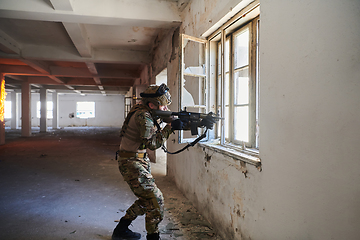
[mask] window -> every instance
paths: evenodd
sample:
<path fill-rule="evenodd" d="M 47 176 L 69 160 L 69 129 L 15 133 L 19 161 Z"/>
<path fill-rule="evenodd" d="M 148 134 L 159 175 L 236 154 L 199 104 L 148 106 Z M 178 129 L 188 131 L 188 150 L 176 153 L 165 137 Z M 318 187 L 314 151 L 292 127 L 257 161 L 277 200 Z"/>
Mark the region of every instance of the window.
<path fill-rule="evenodd" d="M 180 68 L 179 95 L 181 100 L 180 103 L 180 110 L 186 110 L 190 112 L 204 113 L 208 113 L 207 85 L 205 57 L 206 51 L 206 40 L 201 39 L 182 34 L 181 43 L 181 51 L 182 67 Z M 204 129 L 199 129 L 198 135 L 192 135 L 190 131 L 180 131 L 179 138 L 180 143 L 193 141 L 199 135 L 203 133 Z"/>
<path fill-rule="evenodd" d="M 232 19 L 224 25 L 216 32 L 209 37 L 210 45 L 213 49 L 210 49 L 210 62 L 212 58 L 216 63 L 212 72 L 216 72 L 214 81 L 216 86 L 216 94 L 217 112 L 221 114 L 225 119 L 222 124 L 216 128 L 216 135 L 220 140 L 220 145 L 243 152 L 257 155 L 259 147 L 259 77 L 258 73 L 259 63 L 258 56 L 259 34 L 259 4 L 255 3 L 244 10 Z"/>
<path fill-rule="evenodd" d="M 46 118 L 51 119 L 53 118 L 53 102 L 51 101 L 47 101 L 47 113 Z M 39 100 L 37 103 L 37 118 L 40 118 L 41 116 L 41 103 Z"/>
<path fill-rule="evenodd" d="M 5 101 L 4 116 L 4 118 L 8 118 L 8 119 L 12 117 L 11 105 L 11 101 Z"/>
<path fill-rule="evenodd" d="M 242 148 L 258 148 L 258 89 L 257 62 L 257 50 L 258 42 L 257 31 L 259 22 L 257 18 L 239 29 L 228 34 L 224 42 L 217 41 L 217 50 L 218 70 L 217 81 L 218 83 L 217 96 L 223 96 L 223 98 L 218 97 L 218 111 L 221 112 L 224 107 L 223 113 L 226 120 L 224 122 L 224 134 L 219 134 L 222 144 L 230 144 L 241 145 Z M 224 78 L 222 81 L 222 62 L 224 62 Z M 222 44 L 225 44 L 222 54 Z"/>
<path fill-rule="evenodd" d="M 216 41 L 217 47 L 216 55 L 217 63 L 217 102 L 218 110 L 225 118 L 223 126 L 218 128 L 219 133 L 217 134 L 220 138 L 221 145 L 234 145 L 239 147 L 243 150 L 247 149 L 258 150 L 258 115 L 259 107 L 258 109 L 259 90 L 258 92 L 259 78 L 257 73 L 258 65 L 258 35 L 259 17 L 233 30 L 223 29 L 222 34 L 227 36 Z"/>
<path fill-rule="evenodd" d="M 79 118 L 87 119 L 88 118 L 95 118 L 95 102 L 77 102 L 76 115 Z"/>
<path fill-rule="evenodd" d="M 230 156 L 247 162 L 256 165 L 261 169 L 261 163 L 259 157 L 259 78 L 258 70 L 259 66 L 258 52 L 259 34 L 259 23 L 260 6 L 259 1 L 254 1 L 244 8 L 233 17 L 212 33 L 206 33 L 207 39 L 205 45 L 205 55 L 200 50 L 198 54 L 200 60 L 194 63 L 197 70 L 190 73 L 204 74 L 202 87 L 203 91 L 200 95 L 200 99 L 204 100 L 206 112 L 211 111 L 215 112 L 225 118 L 216 125 L 209 135 L 209 139 L 217 139 L 217 141 L 211 141 L 203 145 Z M 191 50 L 189 54 L 184 50 L 190 40 L 196 41 L 195 37 L 183 36 L 181 63 L 183 72 L 180 79 L 182 85 L 184 80 L 189 81 L 186 78 L 187 69 L 191 70 L 191 65 L 187 63 L 186 56 L 192 56 L 192 59 L 187 62 L 194 61 L 193 55 L 198 51 Z M 183 102 L 187 100 L 185 95 L 180 92 L 180 105 L 183 106 Z M 205 56 L 205 68 L 201 71 L 201 58 Z M 202 75 L 196 75 L 200 80 Z M 184 91 L 181 84 L 180 90 Z"/>

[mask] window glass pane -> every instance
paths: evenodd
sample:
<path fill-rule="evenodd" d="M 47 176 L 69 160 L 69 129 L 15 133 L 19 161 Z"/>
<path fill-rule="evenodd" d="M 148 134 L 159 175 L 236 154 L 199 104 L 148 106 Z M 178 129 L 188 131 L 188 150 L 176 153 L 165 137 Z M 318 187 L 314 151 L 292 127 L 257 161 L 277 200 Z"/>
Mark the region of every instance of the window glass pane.
<path fill-rule="evenodd" d="M 182 51 L 181 49 L 183 71 L 181 72 L 180 87 L 181 96 L 180 97 L 180 110 L 186 110 L 192 112 L 207 113 L 207 99 L 206 68 L 205 60 L 206 46 L 205 41 L 200 39 L 192 38 L 188 38 L 185 34 L 182 37 Z M 181 143 L 191 141 L 196 138 L 196 134 L 192 135 L 190 131 L 181 131 L 179 137 Z M 202 134 L 204 129 L 198 129 L 198 134 Z"/>
<path fill-rule="evenodd" d="M 246 68 L 235 72 L 234 76 L 235 98 L 235 104 L 248 104 L 249 102 L 249 83 L 248 68 Z"/>
<path fill-rule="evenodd" d="M 234 116 L 234 125 L 235 123 L 234 130 L 234 139 L 238 141 L 242 141 L 247 142 L 249 141 L 249 110 L 248 106 L 244 106 L 242 107 L 235 107 Z"/>
<path fill-rule="evenodd" d="M 197 78 L 192 76 L 184 76 L 184 85 L 182 89 L 182 108 L 190 106 L 199 105 L 199 97 L 201 97 L 199 94 L 199 83 Z"/>
<path fill-rule="evenodd" d="M 230 103 L 230 86 L 229 77 L 229 73 L 226 73 L 225 78 L 224 87 L 224 91 L 225 105 L 229 105 Z"/>
<path fill-rule="evenodd" d="M 235 47 L 234 56 L 235 60 L 234 64 L 234 68 L 236 69 L 241 67 L 246 66 L 249 64 L 249 29 L 247 28 L 246 30 L 240 33 L 235 36 L 234 49 Z"/>
<path fill-rule="evenodd" d="M 221 104 L 221 89 L 222 91 L 221 82 L 221 75 L 219 75 L 217 81 L 217 89 L 218 87 L 217 91 L 217 95 L 216 97 L 217 99 L 217 103 L 220 108 Z"/>
<path fill-rule="evenodd" d="M 230 68 L 230 64 L 229 63 L 231 54 L 230 53 L 230 38 L 228 38 L 225 43 L 224 56 L 225 67 L 225 71 L 226 73 L 229 72 Z"/>
<path fill-rule="evenodd" d="M 48 101 L 47 104 L 47 118 L 52 119 L 53 117 L 53 103 L 52 101 Z"/>
<path fill-rule="evenodd" d="M 5 101 L 4 112 L 4 118 L 11 118 L 11 101 Z"/>
<path fill-rule="evenodd" d="M 40 118 L 40 112 L 41 106 L 40 105 L 40 101 L 38 101 L 37 104 L 37 118 Z"/>
<path fill-rule="evenodd" d="M 225 109 L 225 119 L 224 123 L 225 131 L 225 138 L 228 139 L 229 137 L 229 126 L 230 122 L 228 121 L 230 121 L 229 112 L 229 106 L 226 106 Z"/>
<path fill-rule="evenodd" d="M 218 43 L 217 63 L 217 70 L 218 74 L 221 74 L 221 43 Z"/>
<path fill-rule="evenodd" d="M 53 118 L 53 102 L 51 101 L 47 101 L 47 113 L 46 118 L 51 119 Z M 37 118 L 40 118 L 41 116 L 41 103 L 39 100 L 37 103 Z"/>
<path fill-rule="evenodd" d="M 185 76 L 184 77 L 184 85 L 182 89 L 182 108 L 197 105 L 205 105 L 206 98 L 205 89 L 205 77 Z"/>
<path fill-rule="evenodd" d="M 76 114 L 78 118 L 94 118 L 95 116 L 95 102 L 77 102 L 77 112 Z"/>

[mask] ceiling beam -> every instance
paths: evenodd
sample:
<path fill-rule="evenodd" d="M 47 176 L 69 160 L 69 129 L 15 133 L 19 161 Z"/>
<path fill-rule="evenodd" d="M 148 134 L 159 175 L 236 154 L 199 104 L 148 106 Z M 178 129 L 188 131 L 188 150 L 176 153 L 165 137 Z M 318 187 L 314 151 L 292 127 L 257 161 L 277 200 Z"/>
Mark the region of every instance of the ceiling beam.
<path fill-rule="evenodd" d="M 74 78 L 70 79 L 65 83 L 53 83 L 55 82 L 48 78 L 50 77 L 40 76 L 30 76 L 26 79 L 30 84 L 34 84 L 53 85 L 68 85 L 89 86 L 97 86 L 100 90 L 104 90 L 99 87 L 110 86 L 125 87 L 129 87 L 134 85 L 134 79 L 111 79 L 103 81 L 101 86 L 97 85 L 92 79 L 88 78 Z"/>
<path fill-rule="evenodd" d="M 18 75 L 43 75 L 43 73 L 41 73 L 33 68 L 29 66 L 19 65 L 1 65 L 0 68 L 0 72 L 5 73 L 3 74 Z"/>
<path fill-rule="evenodd" d="M 69 85 L 64 85 L 65 87 L 69 89 L 74 91 L 75 93 L 82 94 L 82 92 L 77 90 L 73 87 Z"/>
<path fill-rule="evenodd" d="M 97 69 L 94 63 L 90 62 L 86 62 L 86 65 L 89 71 L 92 75 L 96 75 L 98 74 Z"/>
<path fill-rule="evenodd" d="M 31 84 L 41 84 L 48 85 L 61 84 L 59 83 L 53 83 L 55 82 L 50 79 L 50 78 L 43 76 L 29 76 L 27 79 L 27 81 Z"/>
<path fill-rule="evenodd" d="M 86 62 L 87 67 L 90 73 L 94 76 L 98 76 L 98 72 L 96 67 L 94 63 L 88 62 Z M 93 77 L 96 84 L 101 85 L 101 79 L 98 77 Z"/>
<path fill-rule="evenodd" d="M 56 61 L 59 59 L 66 61 L 80 62 L 84 61 L 84 58 L 80 56 L 78 52 L 72 47 L 55 46 L 33 45 L 29 45 L 23 44 L 21 51 L 21 57 L 28 59 L 35 59 L 47 61 Z M 151 62 L 151 56 L 149 51 L 139 51 L 119 49 L 92 49 L 92 57 L 86 59 L 86 61 L 101 63 L 142 63 L 147 64 Z M 7 54 L 1 53 L 0 57 L 6 58 L 10 58 L 15 59 L 20 57 L 19 55 Z"/>
<path fill-rule="evenodd" d="M 72 5 L 70 1 L 71 0 L 50 0 L 51 3 L 54 9 L 54 10 L 67 11 L 73 11 Z"/>
<path fill-rule="evenodd" d="M 108 69 L 101 71 L 96 75 L 94 75 L 86 69 L 84 68 L 74 68 L 64 67 L 54 66 L 50 66 L 51 71 L 51 75 L 55 76 L 64 77 L 85 77 L 96 78 L 94 77 L 101 78 L 138 78 L 140 77 L 140 73 L 136 70 L 118 69 Z"/>
<path fill-rule="evenodd" d="M 11 37 L 1 30 L 0 31 L 0 50 L 4 52 L 9 54 L 13 54 L 20 55 L 21 51 L 21 47 L 20 44 Z"/>
<path fill-rule="evenodd" d="M 20 59 L 20 61 L 24 63 L 33 68 L 39 72 L 44 74 L 48 74 L 50 73 L 50 69 L 49 69 L 48 65 L 42 62 L 34 60 Z"/>
<path fill-rule="evenodd" d="M 17 86 L 16 85 L 8 84 L 5 82 L 5 88 L 8 87 L 17 88 Z"/>
<path fill-rule="evenodd" d="M 88 70 L 89 69 L 81 68 L 64 67 L 56 66 L 49 66 L 50 74 L 44 70 L 39 71 L 31 66 L 15 65 L 0 65 L 0 72 L 11 75 L 17 75 L 40 76 L 46 76 L 50 77 L 59 83 L 65 83 L 56 77 L 68 77 L 91 78 L 95 78 L 99 79 L 94 81 L 100 83 L 101 85 L 100 78 L 138 78 L 141 76 L 137 70 L 117 69 L 107 69 L 100 73 L 96 76 L 92 75 Z"/>
<path fill-rule="evenodd" d="M 50 75 L 50 70 L 47 64 L 44 63 L 39 61 L 34 60 L 30 60 L 22 59 L 20 60 L 36 70 L 46 75 L 54 81 L 58 83 L 64 83 L 64 82 L 55 76 Z"/>
<path fill-rule="evenodd" d="M 88 62 L 86 62 L 87 67 L 89 71 L 92 75 L 98 75 L 98 72 L 96 67 L 94 63 Z M 99 77 L 95 77 L 93 78 L 96 84 L 99 85 L 98 87 L 102 94 L 105 95 L 106 95 L 106 91 L 105 93 L 103 86 L 101 86 L 101 79 Z"/>
<path fill-rule="evenodd" d="M 89 58 L 92 57 L 92 52 L 91 45 L 89 41 L 89 38 L 85 29 L 84 24 L 74 23 L 63 23 L 64 26 L 68 34 L 81 57 Z"/>
<path fill-rule="evenodd" d="M 134 79 L 109 79 L 111 80 L 106 80 L 102 81 L 102 86 L 112 86 L 129 87 L 134 85 Z M 97 86 L 94 82 L 88 79 L 80 78 L 71 78 L 67 83 L 67 84 L 72 85 L 78 85 L 93 86 Z"/>
<path fill-rule="evenodd" d="M 19 81 L 26 81 L 27 80 L 26 77 L 18 75 L 6 75 L 6 78 L 8 78 Z"/>
<path fill-rule="evenodd" d="M 108 0 L 103 4 L 99 4 L 99 0 L 81 0 L 73 1 L 70 5 L 74 11 L 62 11 L 54 6 L 52 7 L 47 1 L 31 0 L 1 0 L 0 11 L 0 16 L 7 18 L 46 21 L 69 23 L 97 24 L 131 26 L 159 28 L 167 28 L 176 27 L 181 24 L 181 18 L 177 6 L 177 2 L 173 1 L 145 0 Z M 59 0 L 50 2 L 56 5 L 62 1 Z M 69 0 L 65 0 L 65 4 L 69 4 Z"/>

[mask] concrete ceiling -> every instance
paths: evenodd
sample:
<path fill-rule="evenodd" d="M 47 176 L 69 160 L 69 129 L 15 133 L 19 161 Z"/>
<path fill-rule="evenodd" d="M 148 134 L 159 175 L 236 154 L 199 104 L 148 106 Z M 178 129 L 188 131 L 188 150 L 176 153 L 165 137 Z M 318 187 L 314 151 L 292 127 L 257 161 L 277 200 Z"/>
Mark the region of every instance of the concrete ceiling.
<path fill-rule="evenodd" d="M 152 51 L 159 34 L 181 24 L 180 14 L 190 0 L 46 0 L 0 0 L 0 72 L 6 74 L 6 91 L 14 91 L 21 88 L 21 84 L 26 81 L 31 83 L 33 91 L 43 88 L 65 92 L 87 94 L 124 94 L 134 85 L 142 83 L 140 79 L 141 74 L 148 72 L 148 65 L 152 60 Z"/>

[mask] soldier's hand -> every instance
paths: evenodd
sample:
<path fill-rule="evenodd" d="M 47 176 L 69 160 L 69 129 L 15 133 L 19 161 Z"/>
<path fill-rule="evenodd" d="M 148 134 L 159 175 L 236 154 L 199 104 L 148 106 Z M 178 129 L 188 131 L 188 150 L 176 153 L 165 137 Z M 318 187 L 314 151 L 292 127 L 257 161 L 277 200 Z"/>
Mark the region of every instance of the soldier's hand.
<path fill-rule="evenodd" d="M 205 117 L 207 118 L 205 118 L 201 121 L 201 125 L 207 127 L 209 129 L 213 129 L 213 126 L 215 122 L 216 124 L 216 120 L 212 117 L 212 112 L 211 112 Z"/>

